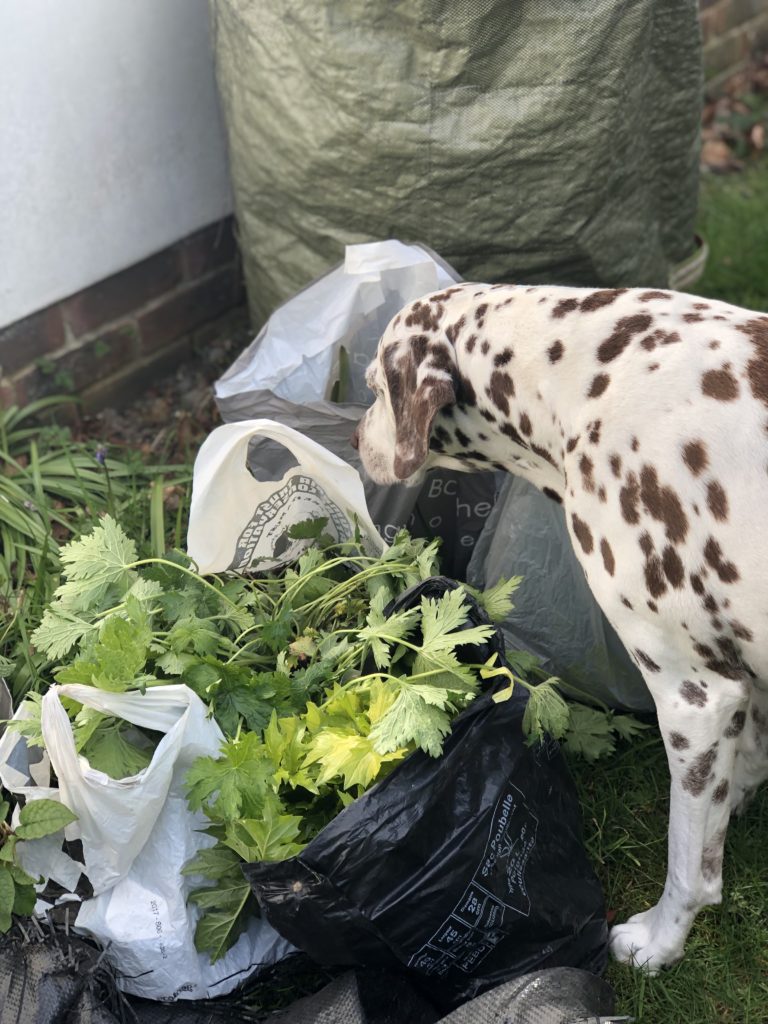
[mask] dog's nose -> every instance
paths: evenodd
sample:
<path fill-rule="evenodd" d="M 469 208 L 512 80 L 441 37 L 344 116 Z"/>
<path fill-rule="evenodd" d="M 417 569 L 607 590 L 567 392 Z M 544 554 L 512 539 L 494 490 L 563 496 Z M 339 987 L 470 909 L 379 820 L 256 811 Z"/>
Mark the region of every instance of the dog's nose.
<path fill-rule="evenodd" d="M 350 443 L 355 450 L 359 450 L 359 425 L 353 432 L 350 438 Z"/>

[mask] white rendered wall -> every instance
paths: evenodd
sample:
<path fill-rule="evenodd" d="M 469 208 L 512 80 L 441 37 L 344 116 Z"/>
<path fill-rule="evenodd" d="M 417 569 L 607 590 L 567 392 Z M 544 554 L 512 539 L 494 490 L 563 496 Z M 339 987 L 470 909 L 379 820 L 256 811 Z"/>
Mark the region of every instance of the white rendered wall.
<path fill-rule="evenodd" d="M 0 328 L 134 263 L 228 213 L 232 208 L 226 161 L 225 138 L 217 102 L 206 0 L 0 0 Z"/>

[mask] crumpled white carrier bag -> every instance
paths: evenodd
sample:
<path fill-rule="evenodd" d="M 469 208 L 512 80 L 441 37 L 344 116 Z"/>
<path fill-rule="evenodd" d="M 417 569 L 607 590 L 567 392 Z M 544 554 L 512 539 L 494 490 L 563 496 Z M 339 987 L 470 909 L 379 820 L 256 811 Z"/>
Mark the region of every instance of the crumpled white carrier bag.
<path fill-rule="evenodd" d="M 266 570 L 297 558 L 308 542 L 287 537 L 290 526 L 309 519 L 327 517 L 326 532 L 340 542 L 351 538 L 357 526 L 364 546 L 377 555 L 387 548 L 368 513 L 361 476 L 352 466 L 298 431 L 266 418 L 225 424 L 214 429 L 201 446 L 195 461 L 186 550 L 202 572 Z M 249 444 L 265 440 L 269 442 L 262 465 L 265 470 L 281 463 L 275 452 L 286 448 L 295 463 L 286 470 L 275 469 L 270 475 L 277 479 L 257 479 L 248 469 Z"/>
<path fill-rule="evenodd" d="M 156 1000 L 197 999 L 226 994 L 260 965 L 271 965 L 295 950 L 267 922 L 257 918 L 225 956 L 212 965 L 207 954 L 195 951 L 194 932 L 200 911 L 186 900 L 189 892 L 200 885 L 201 879 L 180 874 L 184 865 L 198 850 L 215 842 L 200 831 L 208 822 L 203 814 L 188 809 L 184 787 L 184 775 L 199 756 L 217 756 L 223 735 L 201 701 L 187 686 L 172 684 L 140 692 L 112 693 L 81 685 L 51 686 L 42 699 L 41 722 L 46 754 L 24 769 L 25 739 L 10 729 L 0 739 L 0 780 L 9 791 L 28 800 L 43 798 L 60 800 L 78 816 L 63 834 L 20 843 L 17 848 L 21 864 L 29 873 L 62 885 L 76 902 L 76 890 L 85 876 L 95 895 L 80 904 L 75 929 L 89 934 L 106 947 L 122 988 L 129 993 Z M 67 696 L 89 707 L 164 734 L 148 766 L 133 777 L 116 780 L 90 766 L 87 759 L 77 753 L 70 721 L 60 699 Z M 81 842 L 84 864 L 67 852 Z M 25 716 L 23 703 L 16 716 Z M 53 772 L 58 785 L 51 785 Z"/>

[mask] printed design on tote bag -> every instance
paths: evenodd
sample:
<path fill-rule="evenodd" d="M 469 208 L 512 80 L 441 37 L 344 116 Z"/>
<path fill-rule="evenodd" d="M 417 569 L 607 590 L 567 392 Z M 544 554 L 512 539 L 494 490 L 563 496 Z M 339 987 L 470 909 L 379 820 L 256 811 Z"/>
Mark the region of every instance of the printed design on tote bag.
<path fill-rule="evenodd" d="M 229 568 L 235 571 L 246 571 L 261 557 L 276 558 L 287 561 L 298 556 L 307 544 L 305 540 L 292 540 L 287 533 L 292 526 L 308 519 L 323 517 L 329 519 L 325 531 L 339 541 L 348 540 L 352 535 L 352 529 L 346 515 L 315 479 L 302 474 L 297 474 L 289 479 L 282 487 L 256 506 L 253 514 L 238 538 L 237 545 Z"/>

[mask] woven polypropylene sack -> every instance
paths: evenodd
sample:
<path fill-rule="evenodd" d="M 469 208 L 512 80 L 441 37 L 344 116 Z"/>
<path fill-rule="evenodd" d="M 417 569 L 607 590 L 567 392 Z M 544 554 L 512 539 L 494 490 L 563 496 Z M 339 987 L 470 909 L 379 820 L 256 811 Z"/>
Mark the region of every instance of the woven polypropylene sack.
<path fill-rule="evenodd" d="M 280 303 L 341 259 L 345 244 L 391 237 L 421 240 L 448 260 L 467 281 L 534 281 L 594 285 L 667 285 L 670 267 L 693 252 L 698 173 L 698 135 L 702 85 L 700 33 L 696 0 L 596 0 L 566 3 L 557 0 L 231 0 L 211 0 L 219 92 L 227 128 L 233 190 L 251 312 L 256 326 Z"/>

